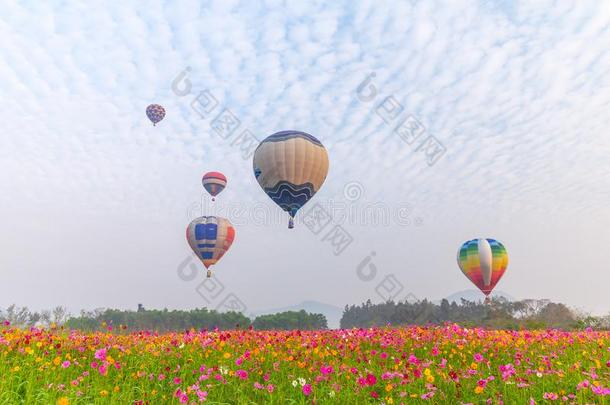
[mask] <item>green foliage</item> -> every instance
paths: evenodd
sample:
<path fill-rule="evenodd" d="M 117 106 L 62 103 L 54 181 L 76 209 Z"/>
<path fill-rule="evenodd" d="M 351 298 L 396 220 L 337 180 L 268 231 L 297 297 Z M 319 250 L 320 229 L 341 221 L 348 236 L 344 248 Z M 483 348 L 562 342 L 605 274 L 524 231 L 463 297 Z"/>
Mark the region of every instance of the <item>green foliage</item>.
<path fill-rule="evenodd" d="M 250 319 L 241 313 L 233 312 L 220 313 L 214 310 L 208 310 L 207 308 L 195 309 L 187 311 L 175 310 L 145 310 L 141 308 L 137 311 L 109 309 L 92 313 L 83 312 L 80 317 L 70 318 L 65 325 L 69 328 L 88 331 L 95 330 L 105 323 L 107 327 L 111 327 L 116 330 L 154 330 L 162 332 L 166 331 L 187 330 L 193 328 L 198 330 L 203 329 L 210 330 L 216 328 L 223 330 L 248 327 L 251 323 Z"/>
<path fill-rule="evenodd" d="M 194 329 L 198 330 L 205 329 L 210 330 L 214 329 L 225 330 L 253 327 L 260 330 L 290 330 L 294 329 L 307 330 L 314 330 L 327 329 L 327 321 L 323 314 L 311 314 L 302 310 L 298 312 L 291 311 L 270 315 L 259 316 L 253 322 L 243 314 L 235 312 L 222 313 L 204 308 L 186 311 L 176 310 L 147 310 L 141 307 L 136 311 L 109 309 L 90 312 L 82 312 L 79 317 L 70 318 L 66 323 L 66 328 L 87 331 L 92 331 L 102 328 L 118 331 L 151 330 L 162 332 Z"/>
<path fill-rule="evenodd" d="M 608 329 L 608 318 L 599 318 L 588 315 L 578 315 L 563 304 L 551 302 L 547 300 L 535 300 L 531 299 L 513 302 L 500 298 L 493 300 L 487 304 L 480 302 L 473 302 L 462 299 L 459 304 L 454 302 L 450 303 L 444 299 L 438 305 L 426 300 L 414 302 L 400 302 L 396 303 L 392 301 L 380 304 L 372 304 L 370 300 L 358 306 L 346 306 L 341 321 L 341 328 L 350 328 L 355 327 L 366 328 L 375 326 L 413 324 L 417 325 L 434 324 L 440 324 L 446 322 L 456 322 L 468 327 L 481 326 L 497 329 L 539 329 L 550 328 L 567 329 L 591 327 L 597 329 Z"/>
<path fill-rule="evenodd" d="M 258 330 L 290 330 L 294 329 L 305 330 L 314 330 L 327 329 L 327 320 L 323 314 L 310 314 L 302 310 L 300 311 L 288 311 L 275 314 L 258 316 L 253 323 L 253 327 Z"/>

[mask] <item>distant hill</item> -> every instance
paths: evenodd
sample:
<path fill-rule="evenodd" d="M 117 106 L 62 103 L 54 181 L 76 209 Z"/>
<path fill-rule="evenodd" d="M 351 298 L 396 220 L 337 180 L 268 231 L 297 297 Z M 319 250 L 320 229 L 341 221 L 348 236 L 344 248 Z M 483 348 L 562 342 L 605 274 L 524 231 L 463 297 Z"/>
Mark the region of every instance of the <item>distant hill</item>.
<path fill-rule="evenodd" d="M 309 313 L 320 313 L 324 315 L 328 322 L 328 327 L 332 329 L 339 328 L 341 318 L 343 313 L 343 309 L 336 306 L 315 301 L 305 301 L 297 305 L 281 308 L 276 308 L 256 311 L 252 312 L 254 316 L 272 314 L 289 311 L 297 311 L 304 310 Z"/>
<path fill-rule="evenodd" d="M 454 300 L 458 305 L 463 297 L 466 300 L 475 302 L 484 300 L 485 296 L 482 292 L 478 290 L 471 289 L 457 292 L 449 296 L 445 297 L 450 303 Z M 514 297 L 502 291 L 495 291 L 490 294 L 490 298 L 497 297 L 503 297 L 510 301 L 515 301 Z"/>

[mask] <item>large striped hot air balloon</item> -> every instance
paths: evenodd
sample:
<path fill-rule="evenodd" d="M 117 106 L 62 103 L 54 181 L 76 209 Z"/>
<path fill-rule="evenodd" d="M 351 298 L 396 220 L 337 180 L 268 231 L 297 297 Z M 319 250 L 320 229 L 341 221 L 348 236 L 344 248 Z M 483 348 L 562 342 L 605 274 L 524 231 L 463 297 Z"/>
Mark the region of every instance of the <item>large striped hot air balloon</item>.
<path fill-rule="evenodd" d="M 211 277 L 211 271 L 209 268 L 217 263 L 229 249 L 233 242 L 235 237 L 235 231 L 229 220 L 224 218 L 212 216 L 203 216 L 193 220 L 189 225 L 186 232 L 187 241 L 192 249 L 202 262 L 207 270 L 207 277 Z"/>
<path fill-rule="evenodd" d="M 460 268 L 465 275 L 474 284 L 488 297 L 498 282 L 505 272 L 508 264 L 508 255 L 504 246 L 499 242 L 493 239 L 473 239 L 464 243 L 459 250 L 457 256 L 457 261 Z"/>
<path fill-rule="evenodd" d="M 166 113 L 164 108 L 161 106 L 157 104 L 150 104 L 146 109 L 146 114 L 147 116 L 153 124 L 154 126 L 164 118 Z"/>
<path fill-rule="evenodd" d="M 205 188 L 212 197 L 212 201 L 214 201 L 216 196 L 226 188 L 227 181 L 226 177 L 222 173 L 218 172 L 208 172 L 203 175 L 202 180 L 203 187 Z"/>
<path fill-rule="evenodd" d="M 290 130 L 275 133 L 262 141 L 255 151 L 253 159 L 253 167 L 255 176 L 259 184 L 267 195 L 278 205 L 290 215 L 289 228 L 293 228 L 294 224 L 293 219 L 299 209 L 309 201 L 322 185 L 327 175 L 329 164 L 328 154 L 321 142 L 312 135 L 299 131 Z"/>

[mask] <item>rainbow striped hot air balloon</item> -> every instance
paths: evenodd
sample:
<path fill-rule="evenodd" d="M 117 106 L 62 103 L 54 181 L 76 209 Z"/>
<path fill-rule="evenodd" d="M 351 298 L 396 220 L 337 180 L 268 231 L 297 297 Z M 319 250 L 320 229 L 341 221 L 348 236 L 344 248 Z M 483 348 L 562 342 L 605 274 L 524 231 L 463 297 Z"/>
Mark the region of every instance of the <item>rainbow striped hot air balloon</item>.
<path fill-rule="evenodd" d="M 209 268 L 214 265 L 221 259 L 231 246 L 235 237 L 235 230 L 229 220 L 224 218 L 212 216 L 203 216 L 193 220 L 187 228 L 186 233 L 187 240 L 191 248 L 200 259 L 208 271 L 206 276 L 211 278 L 211 271 Z"/>
<path fill-rule="evenodd" d="M 255 151 L 253 159 L 254 174 L 259 184 L 266 194 L 278 205 L 290 215 L 289 228 L 294 226 L 293 219 L 299 209 L 309 201 L 322 185 L 327 175 L 329 164 L 328 154 L 321 142 L 312 135 L 299 131 L 290 130 L 275 133 L 262 141 Z"/>
<path fill-rule="evenodd" d="M 457 256 L 458 265 L 466 277 L 482 291 L 485 295 L 487 301 L 489 295 L 505 272 L 508 264 L 508 255 L 504 246 L 496 240 L 492 239 L 473 239 L 464 243 L 459 250 Z"/>
<path fill-rule="evenodd" d="M 216 196 L 223 191 L 227 184 L 227 179 L 222 173 L 218 172 L 208 172 L 203 175 L 202 180 L 203 187 L 205 188 L 212 197 L 212 201 L 214 201 Z"/>

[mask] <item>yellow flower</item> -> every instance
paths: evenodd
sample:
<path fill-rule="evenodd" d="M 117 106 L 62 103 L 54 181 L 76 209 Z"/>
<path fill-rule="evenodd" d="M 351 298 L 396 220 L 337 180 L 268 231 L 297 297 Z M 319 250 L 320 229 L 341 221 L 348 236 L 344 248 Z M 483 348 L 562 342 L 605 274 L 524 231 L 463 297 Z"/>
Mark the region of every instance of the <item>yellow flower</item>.
<path fill-rule="evenodd" d="M 120 387 L 118 385 L 114 387 L 114 391 L 115 393 L 120 391 Z"/>
<path fill-rule="evenodd" d="M 225 359 L 229 359 L 231 356 L 231 354 L 227 352 L 226 351 L 223 355 L 223 356 Z"/>
<path fill-rule="evenodd" d="M 14 372 L 18 372 L 20 370 L 20 366 L 16 366 L 11 370 Z"/>
<path fill-rule="evenodd" d="M 472 362 L 470 366 L 471 368 L 472 369 L 476 369 L 474 370 L 478 369 L 478 364 L 474 362 Z"/>
<path fill-rule="evenodd" d="M 68 405 L 69 403 L 69 401 L 67 397 L 62 397 L 57 401 L 57 405 Z"/>
<path fill-rule="evenodd" d="M 386 397 L 386 403 L 388 404 L 392 404 L 394 403 L 392 398 L 390 397 Z"/>
<path fill-rule="evenodd" d="M 479 393 L 483 392 L 484 388 L 481 386 L 477 386 L 474 391 L 477 394 L 481 394 Z"/>
<path fill-rule="evenodd" d="M 431 374 L 431 372 L 429 368 L 426 368 L 424 371 L 424 375 L 426 376 L 430 376 Z"/>
<path fill-rule="evenodd" d="M 392 384 L 387 384 L 385 388 L 386 392 L 388 392 L 392 391 L 393 387 Z"/>
<path fill-rule="evenodd" d="M 426 381 L 429 383 L 433 383 L 435 380 L 434 376 L 430 375 L 428 377 L 427 375 Z"/>
<path fill-rule="evenodd" d="M 106 390 L 101 390 L 100 392 L 100 396 L 104 397 L 108 396 L 108 391 Z"/>

